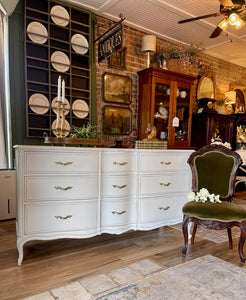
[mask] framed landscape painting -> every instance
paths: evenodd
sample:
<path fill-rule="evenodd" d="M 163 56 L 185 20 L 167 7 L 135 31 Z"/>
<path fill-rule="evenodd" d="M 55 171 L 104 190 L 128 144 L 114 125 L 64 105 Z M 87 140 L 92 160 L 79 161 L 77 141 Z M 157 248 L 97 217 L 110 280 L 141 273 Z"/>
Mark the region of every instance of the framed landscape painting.
<path fill-rule="evenodd" d="M 118 75 L 117 74 L 105 73 L 103 76 L 103 100 L 106 102 L 112 102 L 122 104 L 130 104 L 132 100 L 131 97 L 132 82 L 130 77 L 126 76 Z"/>
<path fill-rule="evenodd" d="M 103 132 L 104 134 L 115 135 L 128 135 L 131 133 L 132 127 L 131 121 L 132 119 L 132 113 L 130 108 L 119 107 L 115 106 L 105 106 L 103 109 Z"/>

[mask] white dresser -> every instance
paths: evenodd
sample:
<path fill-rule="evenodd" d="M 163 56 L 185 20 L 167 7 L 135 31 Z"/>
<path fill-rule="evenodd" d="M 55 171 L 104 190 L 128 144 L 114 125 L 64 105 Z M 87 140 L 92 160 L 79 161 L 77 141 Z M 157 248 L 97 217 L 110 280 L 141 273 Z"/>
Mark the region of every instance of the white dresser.
<path fill-rule="evenodd" d="M 18 265 L 21 265 L 23 258 L 23 247 L 26 242 L 32 240 L 45 240 L 63 238 L 87 238 L 103 233 L 119 234 L 131 230 L 148 230 L 177 223 L 182 221 L 182 207 L 186 200 L 186 195 L 191 187 L 191 176 L 187 160 L 193 150 L 140 150 L 134 149 L 61 147 L 53 146 L 16 146 L 17 196 L 17 246 L 19 253 Z"/>

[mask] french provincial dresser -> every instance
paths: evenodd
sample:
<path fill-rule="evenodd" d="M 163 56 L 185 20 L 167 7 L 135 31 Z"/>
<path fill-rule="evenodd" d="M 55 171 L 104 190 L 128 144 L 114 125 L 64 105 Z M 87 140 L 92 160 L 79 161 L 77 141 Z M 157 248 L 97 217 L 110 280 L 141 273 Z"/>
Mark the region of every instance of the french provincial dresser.
<path fill-rule="evenodd" d="M 191 187 L 191 174 L 186 161 L 193 150 L 156 150 L 71 147 L 47 146 L 15 146 L 17 179 L 17 246 L 19 254 L 18 265 L 22 265 L 24 244 L 32 240 L 48 240 L 62 238 L 86 238 L 95 236 L 103 233 L 120 234 L 129 230 L 149 230 L 182 222 L 182 207 L 186 201 L 186 195 Z"/>

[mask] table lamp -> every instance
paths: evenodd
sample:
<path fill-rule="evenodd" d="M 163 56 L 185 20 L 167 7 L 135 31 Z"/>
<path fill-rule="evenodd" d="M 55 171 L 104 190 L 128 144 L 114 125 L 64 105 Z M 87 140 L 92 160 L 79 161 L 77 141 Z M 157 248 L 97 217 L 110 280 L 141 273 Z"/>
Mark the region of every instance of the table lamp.
<path fill-rule="evenodd" d="M 150 54 L 155 52 L 156 50 L 156 36 L 152 35 L 144 35 L 142 39 L 142 52 L 147 53 L 147 68 L 149 68 L 150 64 Z"/>

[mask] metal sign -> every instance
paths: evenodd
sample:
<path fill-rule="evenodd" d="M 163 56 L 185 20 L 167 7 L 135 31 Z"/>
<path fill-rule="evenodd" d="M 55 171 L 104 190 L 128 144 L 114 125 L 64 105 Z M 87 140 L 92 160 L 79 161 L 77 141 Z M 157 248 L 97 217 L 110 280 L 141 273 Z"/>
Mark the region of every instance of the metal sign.
<path fill-rule="evenodd" d="M 109 57 L 117 51 L 121 49 L 123 45 L 123 26 L 121 25 L 109 33 L 109 34 L 99 41 L 98 46 L 98 62 L 100 62 L 105 59 Z"/>

